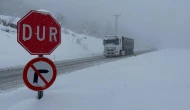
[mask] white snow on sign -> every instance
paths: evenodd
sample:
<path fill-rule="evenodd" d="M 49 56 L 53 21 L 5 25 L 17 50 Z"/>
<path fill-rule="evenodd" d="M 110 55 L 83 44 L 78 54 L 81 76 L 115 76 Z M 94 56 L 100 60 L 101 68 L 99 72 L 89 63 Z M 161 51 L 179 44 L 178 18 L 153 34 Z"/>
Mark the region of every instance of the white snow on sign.
<path fill-rule="evenodd" d="M 190 110 L 190 71 L 189 67 L 190 63 L 190 50 L 170 49 L 159 51 L 125 59 L 82 70 L 58 77 L 55 82 L 50 88 L 45 91 L 44 97 L 40 101 L 36 97 L 36 92 L 32 91 L 25 87 L 17 90 L 5 93 L 0 93 L 0 106 L 2 110 Z"/>
<path fill-rule="evenodd" d="M 56 18 L 50 11 L 43 9 L 37 9 L 39 10 L 35 10 L 43 14 L 50 14 L 55 18 Z"/>

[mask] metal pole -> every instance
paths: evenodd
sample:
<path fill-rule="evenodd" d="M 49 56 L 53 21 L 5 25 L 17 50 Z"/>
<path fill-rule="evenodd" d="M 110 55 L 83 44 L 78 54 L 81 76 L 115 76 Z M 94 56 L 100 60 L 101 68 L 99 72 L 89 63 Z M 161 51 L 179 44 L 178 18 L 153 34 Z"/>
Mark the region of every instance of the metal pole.
<path fill-rule="evenodd" d="M 122 16 L 120 15 L 116 15 L 118 14 L 114 15 L 112 15 L 116 17 L 115 22 L 115 34 L 118 35 L 118 20 L 119 16 Z"/>
<path fill-rule="evenodd" d="M 43 91 L 38 91 L 38 99 L 41 99 L 43 96 Z M 43 55 L 38 55 L 38 57 L 43 57 Z"/>
<path fill-rule="evenodd" d="M 43 96 L 43 91 L 38 91 L 38 99 L 41 99 Z"/>

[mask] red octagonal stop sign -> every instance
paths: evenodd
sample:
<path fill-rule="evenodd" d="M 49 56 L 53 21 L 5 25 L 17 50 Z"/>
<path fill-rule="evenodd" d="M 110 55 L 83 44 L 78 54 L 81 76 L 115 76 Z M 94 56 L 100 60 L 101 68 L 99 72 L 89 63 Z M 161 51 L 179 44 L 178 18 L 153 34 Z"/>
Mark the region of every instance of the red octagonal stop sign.
<path fill-rule="evenodd" d="M 51 14 L 52 13 L 41 11 L 32 10 L 27 14 L 22 18 L 22 19 L 17 22 L 17 42 L 22 46 L 32 55 L 50 55 L 61 43 L 61 26 Z"/>

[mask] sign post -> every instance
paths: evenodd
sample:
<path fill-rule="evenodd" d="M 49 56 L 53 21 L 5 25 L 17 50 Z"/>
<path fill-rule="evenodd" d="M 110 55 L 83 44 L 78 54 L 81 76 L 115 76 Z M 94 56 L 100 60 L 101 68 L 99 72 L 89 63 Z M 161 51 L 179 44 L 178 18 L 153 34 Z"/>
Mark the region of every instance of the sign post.
<path fill-rule="evenodd" d="M 43 96 L 43 91 L 38 91 L 38 99 L 41 99 Z M 38 55 L 38 57 L 43 57 L 43 55 Z"/>
<path fill-rule="evenodd" d="M 43 90 L 47 89 L 48 88 L 52 85 L 56 78 L 57 72 L 55 64 L 49 59 L 48 59 L 42 56 L 45 55 L 50 55 L 61 43 L 61 26 L 56 20 L 51 13 L 47 11 L 36 10 L 32 10 L 28 13 L 22 18 L 17 22 L 17 42 L 28 52 L 32 55 L 38 55 L 38 58 L 36 58 L 30 61 L 25 67 L 23 73 L 23 79 L 26 86 L 30 89 L 36 91 L 38 91 L 38 99 L 41 99 L 43 96 Z"/>

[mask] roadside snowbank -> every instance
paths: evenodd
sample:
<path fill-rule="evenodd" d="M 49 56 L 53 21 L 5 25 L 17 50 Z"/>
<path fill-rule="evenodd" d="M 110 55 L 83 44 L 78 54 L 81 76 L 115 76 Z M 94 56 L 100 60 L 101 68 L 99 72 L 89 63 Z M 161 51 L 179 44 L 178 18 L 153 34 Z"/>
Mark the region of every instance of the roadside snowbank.
<path fill-rule="evenodd" d="M 142 55 L 104 64 L 75 72 L 66 75 L 60 76 L 57 78 L 53 86 L 46 90 L 44 96 L 40 101 L 36 99 L 37 92 L 32 91 L 25 87 L 13 91 L 0 94 L 0 106 L 2 110 L 69 110 L 137 110 L 189 110 L 190 108 L 189 104 L 190 100 L 190 73 L 189 67 L 190 63 L 190 50 L 171 49 L 167 49 Z"/>

